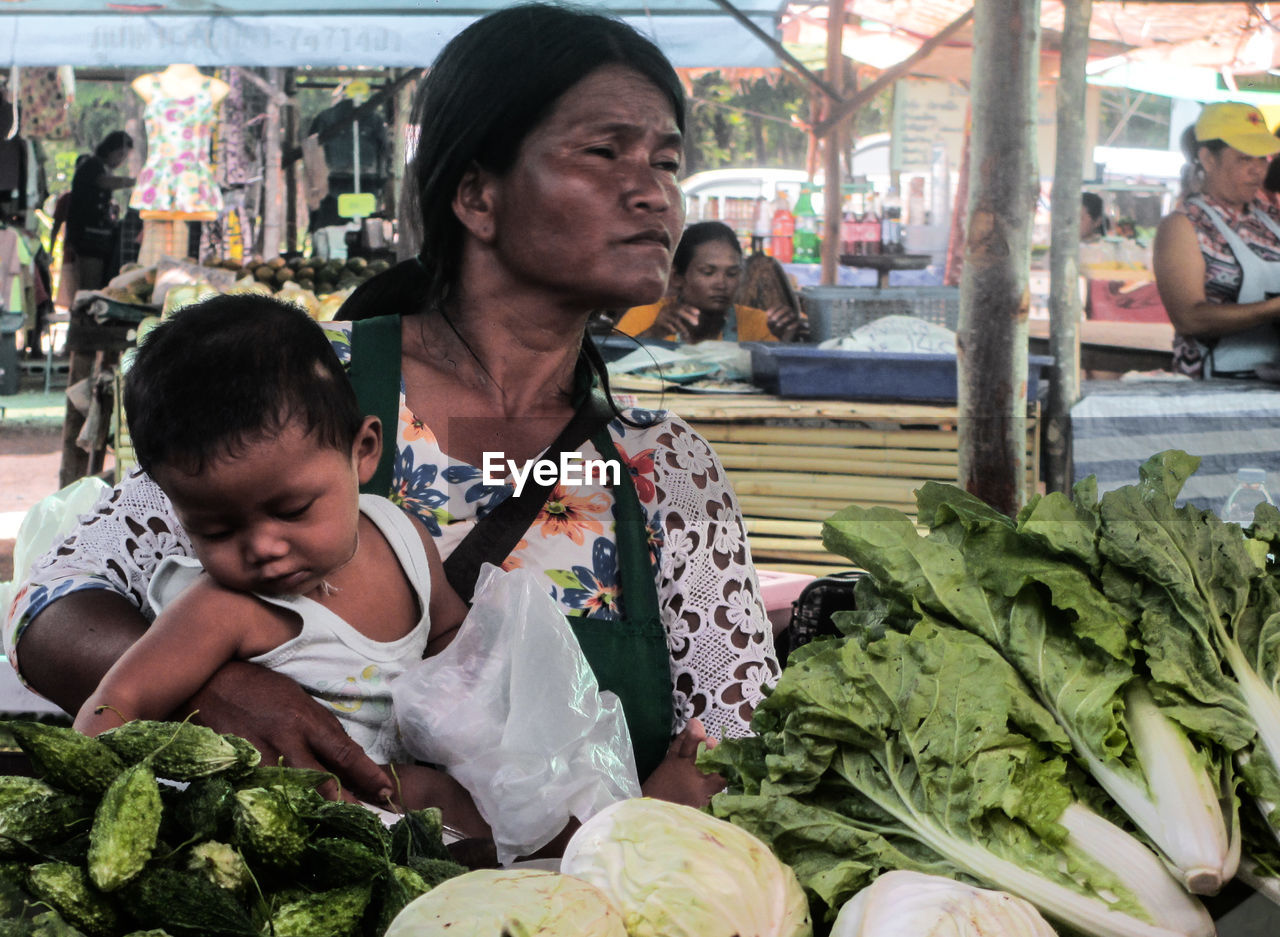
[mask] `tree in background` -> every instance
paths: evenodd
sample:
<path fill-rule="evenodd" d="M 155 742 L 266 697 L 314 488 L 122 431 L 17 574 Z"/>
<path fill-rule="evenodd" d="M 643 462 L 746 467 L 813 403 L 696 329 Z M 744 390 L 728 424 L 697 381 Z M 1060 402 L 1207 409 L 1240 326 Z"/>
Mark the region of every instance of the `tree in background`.
<path fill-rule="evenodd" d="M 726 167 L 806 168 L 809 140 L 804 128 L 810 121 L 814 108 L 819 106 L 820 92 L 787 69 L 732 69 L 728 70 L 683 70 L 689 94 L 688 140 L 686 174 Z M 892 102 L 892 90 L 886 90 L 856 114 L 851 139 L 888 129 Z"/>

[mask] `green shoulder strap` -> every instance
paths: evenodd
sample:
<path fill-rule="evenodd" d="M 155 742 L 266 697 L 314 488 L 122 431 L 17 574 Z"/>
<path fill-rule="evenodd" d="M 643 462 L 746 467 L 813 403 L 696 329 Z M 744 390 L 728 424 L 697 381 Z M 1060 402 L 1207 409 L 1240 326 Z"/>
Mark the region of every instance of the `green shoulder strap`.
<path fill-rule="evenodd" d="M 382 426 L 382 451 L 378 467 L 370 481 L 361 486 L 361 491 L 387 497 L 391 493 L 397 436 L 401 375 L 401 318 L 397 313 L 357 321 L 353 324 L 351 336 L 351 360 L 349 376 L 364 414 L 378 416 Z"/>

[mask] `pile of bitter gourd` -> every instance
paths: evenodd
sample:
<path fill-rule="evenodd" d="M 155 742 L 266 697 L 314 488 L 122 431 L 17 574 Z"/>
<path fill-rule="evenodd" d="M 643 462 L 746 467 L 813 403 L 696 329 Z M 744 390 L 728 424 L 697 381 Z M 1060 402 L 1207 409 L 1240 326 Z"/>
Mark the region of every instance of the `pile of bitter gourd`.
<path fill-rule="evenodd" d="M 438 810 L 411 811 L 389 828 L 375 813 L 358 804 L 325 800 L 315 788 L 329 776 L 311 770 L 259 765 L 260 754 L 245 740 L 190 723 L 137 721 L 91 738 L 64 726 L 26 721 L 4 722 L 30 760 L 37 777 L 0 776 L 0 937 L 39 935 L 43 937 L 160 937 L 377 937 L 406 903 L 438 882 L 467 870 L 448 859 Z"/>

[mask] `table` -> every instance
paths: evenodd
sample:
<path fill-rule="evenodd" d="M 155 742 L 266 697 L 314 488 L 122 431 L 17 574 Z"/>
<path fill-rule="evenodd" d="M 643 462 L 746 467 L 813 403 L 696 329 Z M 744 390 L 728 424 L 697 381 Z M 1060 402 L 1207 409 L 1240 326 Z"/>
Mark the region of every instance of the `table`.
<path fill-rule="evenodd" d="M 775 570 L 821 575 L 851 568 L 850 561 L 826 551 L 821 542 L 822 521 L 849 504 L 892 507 L 914 517 L 916 510 L 914 490 L 927 480 L 955 483 L 958 479 L 958 408 L 953 404 L 926 404 L 814 399 L 786 399 L 764 394 L 720 394 L 673 391 L 664 394 L 638 393 L 631 398 L 639 407 L 670 410 L 686 420 L 712 443 L 740 500 L 755 565 Z M 1027 437 L 1027 493 L 1035 491 L 1039 481 L 1039 412 L 1034 405 L 1029 410 Z"/>
<path fill-rule="evenodd" d="M 931 254 L 907 254 L 840 254 L 839 261 L 842 266 L 873 269 L 877 274 L 877 287 L 884 288 L 890 286 L 890 273 L 894 271 L 925 269 L 933 259 Z"/>
<path fill-rule="evenodd" d="M 1071 409 L 1072 463 L 1076 480 L 1090 474 L 1097 476 L 1100 492 L 1138 482 L 1138 465 L 1157 452 L 1174 447 L 1203 458 L 1199 470 L 1187 481 L 1182 498 L 1219 513 L 1236 484 L 1236 470 L 1241 467 L 1265 468 L 1273 496 L 1280 495 L 1280 386 L 1258 381 L 1168 379 L 1148 381 L 1086 381 L 1081 384 L 1081 399 Z"/>
<path fill-rule="evenodd" d="M 1079 323 L 1078 332 L 1080 343 L 1080 366 L 1087 370 L 1122 372 L 1132 370 L 1169 370 L 1172 365 L 1173 326 L 1169 323 L 1084 320 Z M 1046 318 L 1031 318 L 1028 323 L 1030 351 L 1035 354 L 1050 354 L 1050 323 Z"/>

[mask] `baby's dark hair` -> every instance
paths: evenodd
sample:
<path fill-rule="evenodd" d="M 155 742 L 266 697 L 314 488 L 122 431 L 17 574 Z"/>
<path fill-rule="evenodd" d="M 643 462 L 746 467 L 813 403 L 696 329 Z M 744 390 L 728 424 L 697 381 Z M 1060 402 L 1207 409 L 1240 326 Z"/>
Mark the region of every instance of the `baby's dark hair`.
<path fill-rule="evenodd" d="M 195 475 L 216 459 L 239 454 L 249 442 L 273 437 L 296 420 L 324 446 L 349 451 L 364 418 L 350 383 L 325 331 L 300 308 L 261 294 L 218 295 L 182 308 L 145 335 L 125 376 L 124 406 L 137 462 L 147 472 L 168 464 Z"/>

